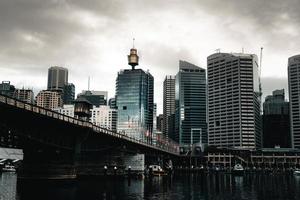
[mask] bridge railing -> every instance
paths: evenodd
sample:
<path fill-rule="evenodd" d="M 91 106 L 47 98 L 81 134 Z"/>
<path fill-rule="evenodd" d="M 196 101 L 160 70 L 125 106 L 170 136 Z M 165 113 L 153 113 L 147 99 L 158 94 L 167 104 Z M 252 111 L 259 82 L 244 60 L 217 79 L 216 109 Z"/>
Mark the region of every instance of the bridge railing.
<path fill-rule="evenodd" d="M 65 115 L 52 110 L 46 109 L 42 107 L 28 103 L 22 101 L 11 97 L 0 94 L 0 102 L 28 111 L 40 114 L 60 120 L 70 123 L 85 127 L 91 128 L 94 132 L 110 135 L 114 137 L 122 139 L 142 145 L 154 148 L 175 154 L 179 154 L 179 145 L 175 142 L 168 138 L 161 136 L 155 139 L 155 142 L 153 142 L 154 138 L 149 138 L 145 141 L 134 137 L 131 137 L 121 132 L 117 132 L 95 125 L 90 122 L 81 120 L 76 118 Z"/>

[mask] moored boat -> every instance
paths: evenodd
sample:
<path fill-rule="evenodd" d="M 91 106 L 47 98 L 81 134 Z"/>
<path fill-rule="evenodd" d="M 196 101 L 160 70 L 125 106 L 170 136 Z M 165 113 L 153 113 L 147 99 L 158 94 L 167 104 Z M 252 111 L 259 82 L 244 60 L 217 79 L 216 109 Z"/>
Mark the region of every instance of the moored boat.
<path fill-rule="evenodd" d="M 296 176 L 300 176 L 300 169 L 295 169 L 293 172 L 294 175 Z"/>
<path fill-rule="evenodd" d="M 244 169 L 242 165 L 240 164 L 236 164 L 235 166 L 234 164 L 233 170 L 233 174 L 236 175 L 243 175 L 245 170 Z"/>
<path fill-rule="evenodd" d="M 162 166 L 156 165 L 150 165 L 149 167 L 150 175 L 157 176 L 162 176 L 167 175 L 167 172 L 164 171 L 161 167 Z"/>
<path fill-rule="evenodd" d="M 16 172 L 16 170 L 14 166 L 12 165 L 4 165 L 3 169 L 2 167 L 2 172 Z"/>

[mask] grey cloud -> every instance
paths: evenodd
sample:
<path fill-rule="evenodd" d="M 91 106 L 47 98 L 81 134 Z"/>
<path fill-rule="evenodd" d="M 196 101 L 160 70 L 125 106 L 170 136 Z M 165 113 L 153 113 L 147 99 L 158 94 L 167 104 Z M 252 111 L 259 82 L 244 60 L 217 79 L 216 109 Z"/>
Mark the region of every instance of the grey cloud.
<path fill-rule="evenodd" d="M 203 10 L 212 15 L 219 17 L 219 21 L 220 25 L 228 26 L 229 30 L 231 24 L 241 20 L 243 24 L 239 29 L 247 29 L 251 26 L 254 28 L 255 32 L 251 32 L 252 36 L 261 35 L 266 42 L 266 44 L 275 48 L 294 48 L 300 45 L 300 41 L 298 40 L 300 31 L 300 4 L 299 0 L 258 0 L 228 0 L 224 1 L 216 0 L 204 0 L 202 1 L 198 1 L 199 6 L 203 8 Z M 232 30 L 233 32 L 237 30 Z"/>
<path fill-rule="evenodd" d="M 97 32 L 101 33 L 112 29 L 117 16 L 121 19 L 121 12 L 117 5 L 123 5 L 120 3 L 115 5 L 113 1 L 67 1 L 54 0 L 50 1 L 30 0 L 5 0 L 0 2 L 0 33 L 1 37 L 0 48 L 0 68 L 7 67 L 7 62 L 12 67 L 22 71 L 25 65 L 27 71 L 40 71 L 42 65 L 49 65 L 68 62 L 68 60 L 75 58 L 87 51 L 86 47 L 84 44 L 84 38 L 88 38 L 92 33 Z M 78 22 L 79 19 L 72 16 L 77 12 L 96 13 L 90 17 L 105 17 L 109 22 L 96 30 L 92 30 L 84 26 L 84 24 Z M 85 2 L 85 7 L 82 2 Z"/>
<path fill-rule="evenodd" d="M 81 42 L 75 42 L 71 39 L 75 37 L 88 38 L 90 34 L 96 32 L 102 35 L 107 36 L 114 33 L 117 26 L 126 22 L 130 19 L 137 17 L 137 13 L 151 17 L 150 12 L 161 13 L 173 9 L 174 13 L 174 21 L 179 12 L 185 12 L 189 13 L 190 17 L 196 17 L 192 14 L 202 10 L 212 16 L 217 16 L 220 20 L 220 25 L 224 21 L 223 26 L 228 26 L 236 20 L 245 19 L 251 22 L 257 29 L 257 34 L 267 33 L 266 40 L 277 48 L 279 47 L 292 48 L 299 46 L 298 33 L 294 36 L 287 33 L 278 33 L 280 26 L 284 23 L 291 24 L 291 28 L 299 32 L 300 18 L 300 4 L 298 0 L 288 0 L 284 1 L 278 0 L 269 1 L 265 0 L 253 0 L 249 1 L 233 0 L 224 1 L 218 0 L 211 0 L 191 1 L 183 3 L 180 1 L 161 1 L 157 0 L 149 1 L 142 1 L 134 0 L 130 1 L 114 0 L 50 0 L 46 1 L 34 0 L 2 0 L 0 3 L 0 33 L 1 37 L 0 50 L 0 56 L 2 64 L 11 62 L 16 63 L 22 63 L 26 64 L 35 70 L 39 68 L 35 64 L 44 65 L 55 64 L 54 58 L 59 62 L 63 62 L 65 58 L 71 59 L 88 50 Z M 109 23 L 96 30 L 90 29 L 77 22 L 78 19 L 72 18 L 72 14 L 77 11 L 81 11 L 92 13 L 94 17 L 109 19 Z M 164 56 L 158 56 L 158 61 L 152 64 L 159 65 L 157 62 L 162 61 L 161 65 L 169 66 L 173 66 L 175 61 L 170 60 L 178 60 L 178 53 L 189 54 L 186 49 L 173 50 L 169 51 L 170 47 L 162 47 L 164 50 Z M 236 32 L 233 36 L 243 37 L 234 30 Z M 182 55 L 182 57 L 191 57 L 191 55 Z M 284 39 L 292 40 L 294 42 L 289 42 Z M 226 20 L 229 16 L 232 20 Z M 245 24 L 244 28 L 250 24 Z M 28 37 L 28 41 L 23 37 Z"/>
<path fill-rule="evenodd" d="M 192 21 L 198 17 L 197 13 L 205 12 L 220 29 L 215 31 L 220 31 L 220 35 L 228 35 L 228 39 L 237 42 L 254 42 L 250 36 L 262 35 L 263 39 L 269 46 L 269 52 L 278 50 L 277 55 L 285 58 L 287 49 L 299 50 L 300 42 L 299 38 L 300 26 L 300 4 L 299 0 L 214 0 L 193 0 L 189 1 L 171 0 L 155 0 L 149 1 L 129 0 L 6 0 L 0 0 L 0 70 L 8 68 L 21 76 L 27 73 L 46 74 L 48 66 L 63 64 L 82 65 L 86 67 L 96 59 L 92 56 L 97 56 L 101 62 L 107 59 L 103 55 L 111 41 L 117 38 L 125 37 L 123 32 L 134 34 L 134 30 L 127 30 L 128 22 L 139 27 L 135 20 L 141 18 L 147 21 L 149 25 L 157 23 L 164 17 L 164 13 L 168 12 L 172 16 L 166 24 L 171 26 L 178 18 L 183 17 Z M 189 45 L 175 40 L 173 44 L 165 44 L 159 39 L 160 30 L 146 29 L 144 35 L 148 34 L 151 40 L 142 42 L 138 47 L 141 53 L 141 68 L 148 69 L 161 79 L 165 74 L 174 74 L 178 71 L 178 60 L 183 59 L 203 67 L 207 63 L 199 63 L 199 58 L 206 55 L 197 55 L 189 49 Z M 262 78 L 264 94 L 270 94 L 272 90 L 288 86 L 282 78 Z M 88 27 L 73 15 L 77 13 L 85 13 L 93 19 L 99 19 L 102 24 L 96 27 Z M 164 29 L 170 31 L 170 36 L 178 29 L 188 29 L 188 32 L 193 32 L 195 27 L 202 26 L 201 21 L 186 27 L 184 23 L 169 29 Z M 96 35 L 103 39 L 97 42 L 103 42 L 103 48 L 98 48 L 93 45 L 94 40 L 89 40 Z M 200 34 L 194 40 L 201 48 L 201 42 L 207 38 Z M 72 73 L 78 78 L 82 73 L 81 69 L 72 69 Z M 250 27 L 248 35 L 243 35 L 243 30 Z M 113 44 L 115 48 L 123 48 L 122 44 Z M 218 38 L 210 39 L 218 42 Z M 159 69 L 155 73 L 152 69 Z M 119 38 L 118 42 L 125 41 Z M 231 27 L 237 23 L 237 27 Z M 121 68 L 123 66 L 115 66 Z"/>
<path fill-rule="evenodd" d="M 165 74 L 175 75 L 178 72 L 179 64 L 178 65 L 179 60 L 184 60 L 197 64 L 197 60 L 189 50 L 183 47 L 179 48 L 173 48 L 166 45 L 164 45 L 157 43 L 150 43 L 152 44 L 145 42 L 140 48 L 142 49 L 140 53 L 141 55 L 141 62 L 145 62 L 146 66 L 145 65 L 146 69 L 149 65 L 151 71 L 151 68 L 156 68 L 164 71 Z"/>

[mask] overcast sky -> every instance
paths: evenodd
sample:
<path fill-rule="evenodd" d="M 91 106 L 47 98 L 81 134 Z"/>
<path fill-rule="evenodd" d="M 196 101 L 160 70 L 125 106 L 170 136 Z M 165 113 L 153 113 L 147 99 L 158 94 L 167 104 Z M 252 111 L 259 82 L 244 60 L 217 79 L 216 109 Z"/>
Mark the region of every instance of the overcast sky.
<path fill-rule="evenodd" d="M 287 88 L 287 58 L 299 53 L 300 43 L 299 35 L 300 23 L 300 0 L 188 0 L 184 1 L 180 0 L 75 0 L 0 0 L 0 81 L 8 80 L 17 87 L 33 88 L 37 90 L 46 89 L 47 77 L 47 70 L 50 66 L 59 65 L 69 69 L 69 81 L 75 84 L 77 93 L 87 88 L 89 75 L 91 79 L 91 90 L 107 90 L 111 98 L 115 92 L 115 80 L 120 69 L 130 68 L 127 64 L 127 56 L 132 45 L 132 38 L 135 38 L 135 47 L 139 50 L 140 60 L 139 67 L 145 70 L 149 69 L 155 80 L 155 100 L 158 104 L 158 113 L 162 113 L 162 85 L 165 75 L 175 75 L 178 70 L 179 59 L 185 60 L 206 69 L 206 58 L 218 48 L 223 52 L 238 52 L 253 53 L 259 55 L 261 46 L 264 46 L 262 73 L 262 84 L 264 95 L 269 94 L 273 89 Z"/>

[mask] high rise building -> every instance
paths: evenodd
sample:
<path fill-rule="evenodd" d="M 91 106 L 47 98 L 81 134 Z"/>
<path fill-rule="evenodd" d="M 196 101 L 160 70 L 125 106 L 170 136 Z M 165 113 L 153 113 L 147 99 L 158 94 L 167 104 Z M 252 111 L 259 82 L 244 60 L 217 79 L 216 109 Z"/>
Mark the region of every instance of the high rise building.
<path fill-rule="evenodd" d="M 75 85 L 71 83 L 67 83 L 69 84 L 65 84 L 63 91 L 63 103 L 66 104 L 73 104 L 73 103 L 75 99 Z"/>
<path fill-rule="evenodd" d="M 300 55 L 296 55 L 291 57 L 288 59 L 288 76 L 289 90 L 290 110 L 290 116 L 291 134 L 292 148 L 300 148 L 300 96 Z"/>
<path fill-rule="evenodd" d="M 289 102 L 285 102 L 284 89 L 280 90 L 275 90 L 272 95 L 267 96 L 263 105 L 263 148 L 274 148 L 275 146 L 279 146 L 283 148 L 291 148 L 290 136 L 289 107 Z"/>
<path fill-rule="evenodd" d="M 55 108 L 62 107 L 63 103 L 62 94 L 60 91 L 56 91 L 45 90 L 41 91 L 40 91 L 36 97 L 36 101 L 37 105 L 45 108 L 48 109 L 54 110 Z"/>
<path fill-rule="evenodd" d="M 262 135 L 261 136 L 262 129 L 260 111 L 261 97 L 259 71 L 259 67 L 257 63 L 257 56 L 253 54 L 229 53 L 218 53 L 210 55 L 207 59 L 208 69 L 208 133 L 209 131 L 208 141 L 209 145 L 214 145 L 220 147 L 254 148 L 261 147 Z"/>
<path fill-rule="evenodd" d="M 15 86 L 11 85 L 10 82 L 11 81 L 2 81 L 2 83 L 0 85 L 0 94 L 6 95 L 8 96 L 13 97 L 15 90 Z"/>
<path fill-rule="evenodd" d="M 146 72 L 141 69 L 135 69 L 135 66 L 138 65 L 138 58 L 136 49 L 132 48 L 128 57 L 128 62 L 133 68 L 120 71 L 116 80 L 116 102 L 118 111 L 118 115 L 117 130 L 121 131 L 130 136 L 142 140 L 151 142 L 152 133 L 153 125 L 153 108 L 154 104 L 153 95 L 154 78 L 148 71 Z"/>
<path fill-rule="evenodd" d="M 163 85 L 163 129 L 162 131 L 164 135 L 173 139 L 174 139 L 175 117 L 175 76 L 166 76 Z"/>
<path fill-rule="evenodd" d="M 206 73 L 205 69 L 199 67 L 193 64 L 189 63 L 185 61 L 179 61 L 179 71 L 176 76 L 175 91 L 175 101 L 176 107 L 175 116 L 175 133 L 174 138 L 181 146 L 185 148 L 189 148 L 191 144 L 198 143 L 207 143 L 206 105 Z"/>
<path fill-rule="evenodd" d="M 61 67 L 55 66 L 48 68 L 48 81 L 47 90 L 59 90 L 63 91 L 66 84 L 68 84 L 68 69 Z"/>
<path fill-rule="evenodd" d="M 16 89 L 14 93 L 14 97 L 18 99 L 27 103 L 29 103 L 33 104 L 34 102 L 34 94 L 32 90 L 28 89 Z"/>
<path fill-rule="evenodd" d="M 93 106 L 99 107 L 101 105 L 107 105 L 107 100 L 108 92 L 106 91 L 97 91 L 89 90 L 85 91 L 85 90 L 81 92 L 83 93 L 78 94 L 77 97 L 77 98 L 82 97 L 89 101 Z"/>

